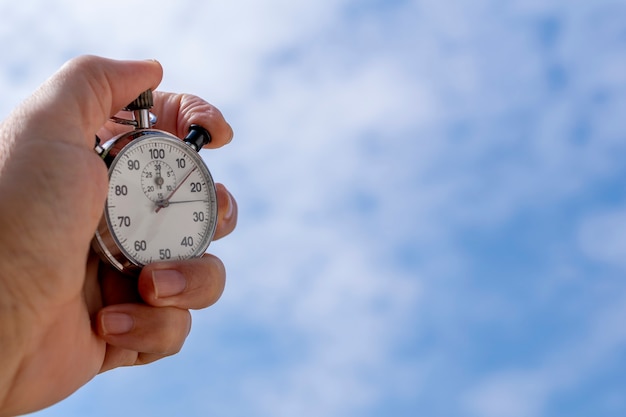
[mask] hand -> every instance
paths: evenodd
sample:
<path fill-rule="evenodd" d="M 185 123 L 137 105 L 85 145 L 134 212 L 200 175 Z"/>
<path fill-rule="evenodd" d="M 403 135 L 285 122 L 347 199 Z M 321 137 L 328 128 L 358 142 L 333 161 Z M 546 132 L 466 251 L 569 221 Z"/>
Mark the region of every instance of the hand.
<path fill-rule="evenodd" d="M 0 126 L 0 348 L 0 416 L 27 413 L 50 405 L 66 397 L 99 373 L 116 367 L 148 363 L 177 352 L 188 334 L 191 322 L 188 309 L 206 308 L 219 298 L 224 288 L 225 272 L 221 260 L 209 255 L 193 260 L 151 264 L 145 267 L 137 280 L 122 276 L 95 256 L 89 247 L 103 210 L 108 187 L 106 167 L 93 150 L 95 133 L 106 140 L 121 128 L 106 121 L 147 88 L 156 88 L 162 78 L 162 68 L 156 61 L 115 61 L 94 57 L 82 57 L 70 61 L 19 107 Z M 212 133 L 211 148 L 221 147 L 232 139 L 232 130 L 217 109 L 197 97 L 155 92 L 154 113 L 159 115 L 158 128 L 183 137 L 192 123 L 201 125 Z M 219 220 L 215 238 L 223 237 L 234 229 L 237 216 L 237 204 L 224 186 L 218 185 Z"/>

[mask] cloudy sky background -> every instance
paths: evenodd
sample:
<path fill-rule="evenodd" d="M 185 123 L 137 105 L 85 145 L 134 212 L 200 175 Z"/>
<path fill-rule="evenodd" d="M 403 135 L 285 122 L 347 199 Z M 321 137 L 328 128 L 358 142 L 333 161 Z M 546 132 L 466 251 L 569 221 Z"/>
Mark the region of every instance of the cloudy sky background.
<path fill-rule="evenodd" d="M 235 141 L 220 151 L 202 151 L 216 179 L 231 188 L 241 207 L 237 232 L 209 248 L 228 265 L 226 294 L 213 308 L 195 313 L 192 332 L 181 354 L 149 366 L 116 370 L 100 376 L 70 398 L 35 417 L 121 416 L 378 417 L 433 417 L 622 416 L 626 414 L 626 27 L 626 2 L 603 0 L 325 0 L 316 2 L 262 1 L 37 1 L 0 3 L 0 113 L 2 117 L 69 58 L 86 53 L 118 58 L 158 58 L 166 70 L 161 90 L 196 93 L 219 107 L 236 130 Z"/>

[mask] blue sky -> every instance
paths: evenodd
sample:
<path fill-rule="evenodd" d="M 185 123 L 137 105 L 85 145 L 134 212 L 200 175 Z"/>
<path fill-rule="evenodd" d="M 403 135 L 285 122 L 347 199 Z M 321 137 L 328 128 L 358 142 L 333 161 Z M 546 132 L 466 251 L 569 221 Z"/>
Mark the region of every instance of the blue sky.
<path fill-rule="evenodd" d="M 228 185 L 238 199 L 241 211 L 238 231 L 209 248 L 227 262 L 228 280 L 225 296 L 211 309 L 194 313 L 194 327 L 183 352 L 158 364 L 102 374 L 72 397 L 36 416 L 325 416 L 527 417 L 622 416 L 626 414 L 626 178 L 626 125 L 626 3 L 614 1 L 463 0 L 381 1 L 328 0 L 319 2 L 251 1 L 102 2 L 42 1 L 1 4 L 0 109 L 2 116 L 71 56 L 88 53 L 118 58 L 158 58 L 166 70 L 161 90 L 195 92 L 220 107 L 236 130 L 235 141 L 225 149 L 203 153 L 216 179 Z"/>

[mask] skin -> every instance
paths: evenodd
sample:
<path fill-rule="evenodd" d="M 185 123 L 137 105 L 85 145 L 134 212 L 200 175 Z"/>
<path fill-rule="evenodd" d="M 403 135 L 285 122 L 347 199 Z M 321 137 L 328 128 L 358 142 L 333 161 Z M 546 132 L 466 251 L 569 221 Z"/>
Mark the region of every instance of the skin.
<path fill-rule="evenodd" d="M 146 266 L 136 281 L 123 276 L 101 261 L 90 249 L 91 241 L 102 213 L 108 188 L 106 167 L 93 150 L 95 133 L 105 140 L 117 133 L 120 128 L 106 121 L 147 88 L 155 89 L 161 80 L 162 68 L 157 61 L 116 61 L 90 56 L 72 59 L 47 81 L 0 125 L 0 350 L 0 416 L 23 414 L 52 405 L 71 394 L 99 373 L 118 367 L 149 363 L 178 352 L 191 328 L 190 310 L 208 307 L 219 299 L 225 286 L 225 270 L 221 260 L 208 254 L 198 259 L 157 263 Z M 218 148 L 230 142 L 234 133 L 218 110 L 198 97 L 181 94 L 155 93 L 154 113 L 159 115 L 158 128 L 183 138 L 192 123 L 199 124 L 211 132 L 214 141 L 207 147 Z M 236 226 L 237 204 L 224 186 L 218 185 L 219 221 L 215 238 L 226 237 Z"/>

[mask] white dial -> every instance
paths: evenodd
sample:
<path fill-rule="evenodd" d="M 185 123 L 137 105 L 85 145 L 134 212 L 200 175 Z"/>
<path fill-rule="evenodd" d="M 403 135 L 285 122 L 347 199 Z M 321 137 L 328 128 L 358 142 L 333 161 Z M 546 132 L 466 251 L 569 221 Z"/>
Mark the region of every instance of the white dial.
<path fill-rule="evenodd" d="M 129 260 L 133 267 L 140 267 L 153 262 L 174 259 L 184 259 L 199 256 L 205 251 L 213 237 L 217 220 L 217 203 L 214 183 L 208 170 L 199 155 L 189 146 L 180 140 L 163 132 L 151 131 L 144 136 L 133 140 L 119 152 L 109 167 L 109 191 L 105 211 L 107 231 L 100 230 L 96 235 L 99 245 L 109 259 L 120 269 L 124 269 L 123 261 Z M 111 241 L 118 247 L 112 249 Z"/>

